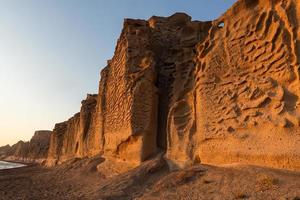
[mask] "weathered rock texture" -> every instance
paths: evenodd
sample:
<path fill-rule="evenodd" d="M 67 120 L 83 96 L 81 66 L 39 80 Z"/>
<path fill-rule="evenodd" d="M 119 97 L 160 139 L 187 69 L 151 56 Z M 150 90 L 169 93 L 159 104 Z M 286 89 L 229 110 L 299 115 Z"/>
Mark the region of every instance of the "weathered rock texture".
<path fill-rule="evenodd" d="M 121 159 L 139 163 L 145 159 L 156 151 L 156 133 L 158 96 L 155 84 L 156 79 L 155 70 L 155 55 L 152 49 L 151 38 L 151 29 L 147 26 L 147 22 L 142 20 L 125 20 L 124 28 L 117 45 L 113 59 L 108 62 L 108 66 L 102 72 L 102 79 L 103 84 L 100 85 L 101 95 L 99 96 L 101 99 L 102 131 L 103 147 L 104 155 L 110 157 L 116 157 Z"/>
<path fill-rule="evenodd" d="M 195 110 L 189 109 L 195 117 L 193 120 L 196 127 L 194 135 L 187 145 L 193 146 L 187 160 L 198 156 L 202 162 L 216 164 L 239 162 L 284 168 L 300 168 L 300 127 L 299 98 L 300 94 L 299 69 L 300 48 L 299 37 L 300 3 L 296 0 L 277 1 L 273 0 L 243 0 L 238 2 L 220 18 L 214 22 L 209 35 L 205 42 L 197 45 L 197 49 L 195 82 L 192 91 L 192 102 L 187 98 L 187 106 L 195 107 Z"/>
<path fill-rule="evenodd" d="M 36 131 L 34 134 L 34 135 L 29 142 L 28 153 L 27 157 L 36 161 L 41 162 L 45 160 L 47 158 L 50 141 L 50 138 L 52 131 L 44 130 L 40 130 L 42 131 Z"/>
<path fill-rule="evenodd" d="M 166 152 L 165 157 L 171 167 L 184 167 L 198 162 L 214 164 L 247 163 L 281 168 L 300 169 L 300 159 L 299 66 L 300 48 L 299 37 L 300 3 L 295 0 L 239 0 L 233 7 L 217 20 L 210 22 L 192 21 L 188 15 L 179 12 L 167 18 L 155 16 L 146 21 L 125 19 L 124 28 L 118 41 L 114 56 L 101 73 L 98 96 L 89 96 L 83 103 L 81 111 L 68 121 L 56 125 L 51 138 L 51 144 L 48 156 L 49 165 L 62 162 L 75 157 L 91 156 L 101 153 L 108 160 L 118 160 L 138 164 L 161 150 Z"/>
<path fill-rule="evenodd" d="M 96 120 L 96 115 L 97 95 L 88 95 L 86 100 L 82 101 L 82 105 L 80 113 L 75 114 L 74 116 L 67 121 L 62 123 L 56 124 L 50 139 L 50 144 L 47 161 L 46 165 L 50 166 L 61 163 L 74 158 L 78 158 L 95 155 L 100 153 L 100 143 L 99 134 L 96 134 L 96 128 L 97 124 Z"/>
<path fill-rule="evenodd" d="M 10 160 L 14 161 L 31 162 L 42 163 L 46 160 L 48 153 L 50 138 L 52 131 L 40 130 L 42 131 L 36 131 L 33 136 L 29 142 L 20 141 L 17 143 L 11 146 L 8 145 L 3 147 L 0 147 L 0 159 Z"/>

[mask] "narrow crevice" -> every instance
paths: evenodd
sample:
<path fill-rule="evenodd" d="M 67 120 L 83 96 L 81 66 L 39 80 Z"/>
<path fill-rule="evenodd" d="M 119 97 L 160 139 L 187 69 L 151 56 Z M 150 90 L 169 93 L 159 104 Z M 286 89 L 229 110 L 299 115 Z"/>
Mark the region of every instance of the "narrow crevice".
<path fill-rule="evenodd" d="M 158 68 L 157 82 L 156 84 L 159 89 L 158 111 L 157 126 L 157 143 L 158 147 L 164 151 L 166 151 L 167 147 L 167 124 L 169 108 L 171 88 L 170 87 L 174 81 L 174 79 L 172 76 L 172 72 L 174 69 L 175 64 L 173 62 L 172 64 L 168 63 L 161 63 Z"/>

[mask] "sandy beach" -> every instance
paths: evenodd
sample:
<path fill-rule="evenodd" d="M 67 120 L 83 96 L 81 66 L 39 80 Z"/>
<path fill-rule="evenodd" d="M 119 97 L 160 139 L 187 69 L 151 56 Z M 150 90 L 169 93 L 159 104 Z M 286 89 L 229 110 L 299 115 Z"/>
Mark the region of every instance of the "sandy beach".
<path fill-rule="evenodd" d="M 93 166 L 93 162 L 99 161 L 97 159 L 86 163 L 82 162 L 78 162 L 74 165 L 70 164 L 50 169 L 45 168 L 41 166 L 32 164 L 21 168 L 0 170 L 0 199 L 6 200 L 11 199 L 29 200 L 48 199 L 89 199 L 84 195 L 88 194 L 88 190 L 92 188 L 94 184 L 101 179 L 100 174 L 96 173 L 96 169 L 89 169 L 87 172 L 86 169 Z M 85 164 L 85 167 L 80 165 Z"/>

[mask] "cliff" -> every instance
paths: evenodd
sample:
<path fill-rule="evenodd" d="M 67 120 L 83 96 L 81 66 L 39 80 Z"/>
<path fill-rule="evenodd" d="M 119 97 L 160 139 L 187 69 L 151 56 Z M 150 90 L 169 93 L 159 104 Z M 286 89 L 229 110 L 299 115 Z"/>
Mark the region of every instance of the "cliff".
<path fill-rule="evenodd" d="M 40 130 L 42 131 L 36 131 L 33 136 L 29 142 L 20 141 L 17 143 L 11 146 L 8 145 L 3 147 L 0 147 L 0 159 L 8 160 L 10 161 L 14 161 L 31 162 L 42 163 L 46 160 L 48 152 L 50 140 L 50 136 L 52 132 L 50 131 Z"/>
<path fill-rule="evenodd" d="M 96 108 L 97 102 L 97 95 L 88 95 L 86 100 L 82 101 L 82 105 L 80 113 L 75 114 L 74 116 L 67 121 L 62 123 L 56 124 L 50 139 L 50 145 L 48 153 L 47 161 L 46 166 L 52 166 L 74 158 L 79 158 L 88 156 L 92 156 L 100 153 L 100 146 L 99 131 L 97 132 Z"/>
<path fill-rule="evenodd" d="M 205 163 L 214 165 L 240 163 L 290 169 L 300 169 L 300 145 L 299 74 L 299 37 L 300 3 L 295 0 L 278 1 L 274 0 L 239 0 L 236 4 L 217 20 L 210 22 L 192 21 L 190 16 L 182 13 L 177 13 L 169 17 L 152 17 L 148 20 L 138 20 L 126 19 L 112 59 L 102 71 L 98 95 L 89 96 L 83 101 L 81 111 L 69 120 L 55 126 L 51 139 L 47 162 L 49 166 L 72 159 L 100 154 L 107 160 L 116 160 L 137 165 L 161 151 L 165 153 L 165 158 L 171 168 L 180 168 L 199 163 Z"/>
<path fill-rule="evenodd" d="M 9 155 L 13 154 L 11 152 L 11 146 L 9 145 L 7 145 L 5 146 L 0 147 L 0 159 L 3 159 Z"/>
<path fill-rule="evenodd" d="M 197 71 L 191 92 L 191 98 L 187 95 L 184 100 L 188 106 L 196 108 L 191 114 L 197 130 L 192 131 L 193 139 L 188 141 L 187 146 L 194 145 L 189 154 L 185 154 L 183 160 L 187 161 L 198 156 L 203 163 L 217 164 L 238 163 L 252 164 L 282 168 L 300 169 L 300 150 L 299 105 L 300 86 L 299 77 L 299 63 L 300 53 L 299 48 L 300 2 L 295 0 L 282 1 L 268 0 L 244 0 L 238 2 L 222 16 L 214 22 L 207 39 L 196 47 L 197 51 L 196 61 L 197 65 Z M 171 159 L 176 157 L 179 153 L 171 150 L 169 154 Z M 175 129 L 170 132 L 171 137 L 176 137 L 179 132 Z"/>

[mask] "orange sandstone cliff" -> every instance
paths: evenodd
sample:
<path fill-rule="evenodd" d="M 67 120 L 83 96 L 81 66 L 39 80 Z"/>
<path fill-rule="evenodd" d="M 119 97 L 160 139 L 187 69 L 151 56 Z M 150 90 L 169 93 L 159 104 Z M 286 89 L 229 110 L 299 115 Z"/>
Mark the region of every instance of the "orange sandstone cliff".
<path fill-rule="evenodd" d="M 97 128 L 96 113 L 97 95 L 88 95 L 86 100 L 82 101 L 82 105 L 80 113 L 75 114 L 74 116 L 67 121 L 62 123 L 56 124 L 50 139 L 50 146 L 48 152 L 48 156 L 46 165 L 51 166 L 58 164 L 71 159 L 95 155 L 100 153 L 100 145 L 99 132 Z"/>
<path fill-rule="evenodd" d="M 56 124 L 51 137 L 47 165 L 51 166 L 72 159 L 101 154 L 107 160 L 118 160 L 137 165 L 159 152 L 164 152 L 166 160 L 171 168 L 179 168 L 199 163 L 215 164 L 213 165 L 239 163 L 300 170 L 300 121 L 299 98 L 300 94 L 299 65 L 300 3 L 296 0 L 239 0 L 236 4 L 217 20 L 210 22 L 192 21 L 188 15 L 179 12 L 167 18 L 154 16 L 148 20 L 138 20 L 126 19 L 112 59 L 108 61 L 108 65 L 102 70 L 98 95 L 89 95 L 82 103 L 81 111 L 66 122 Z"/>
<path fill-rule="evenodd" d="M 300 51 L 299 47 L 300 3 L 296 0 L 277 1 L 273 0 L 244 0 L 238 2 L 214 23 L 205 42 L 197 44 L 196 69 L 195 80 L 190 92 L 185 94 L 184 104 L 195 109 L 189 109 L 189 115 L 196 127 L 194 131 L 188 129 L 192 136 L 187 145 L 192 147 L 190 152 L 183 155 L 172 148 L 168 153 L 170 159 L 186 162 L 196 157 L 200 158 L 201 162 L 213 164 L 243 163 L 282 168 L 300 169 L 300 117 L 300 103 L 299 98 L 300 94 L 299 65 Z M 169 132 L 171 137 L 177 137 L 179 130 L 175 128 Z M 176 126 L 176 122 L 172 122 L 171 126 Z"/>

